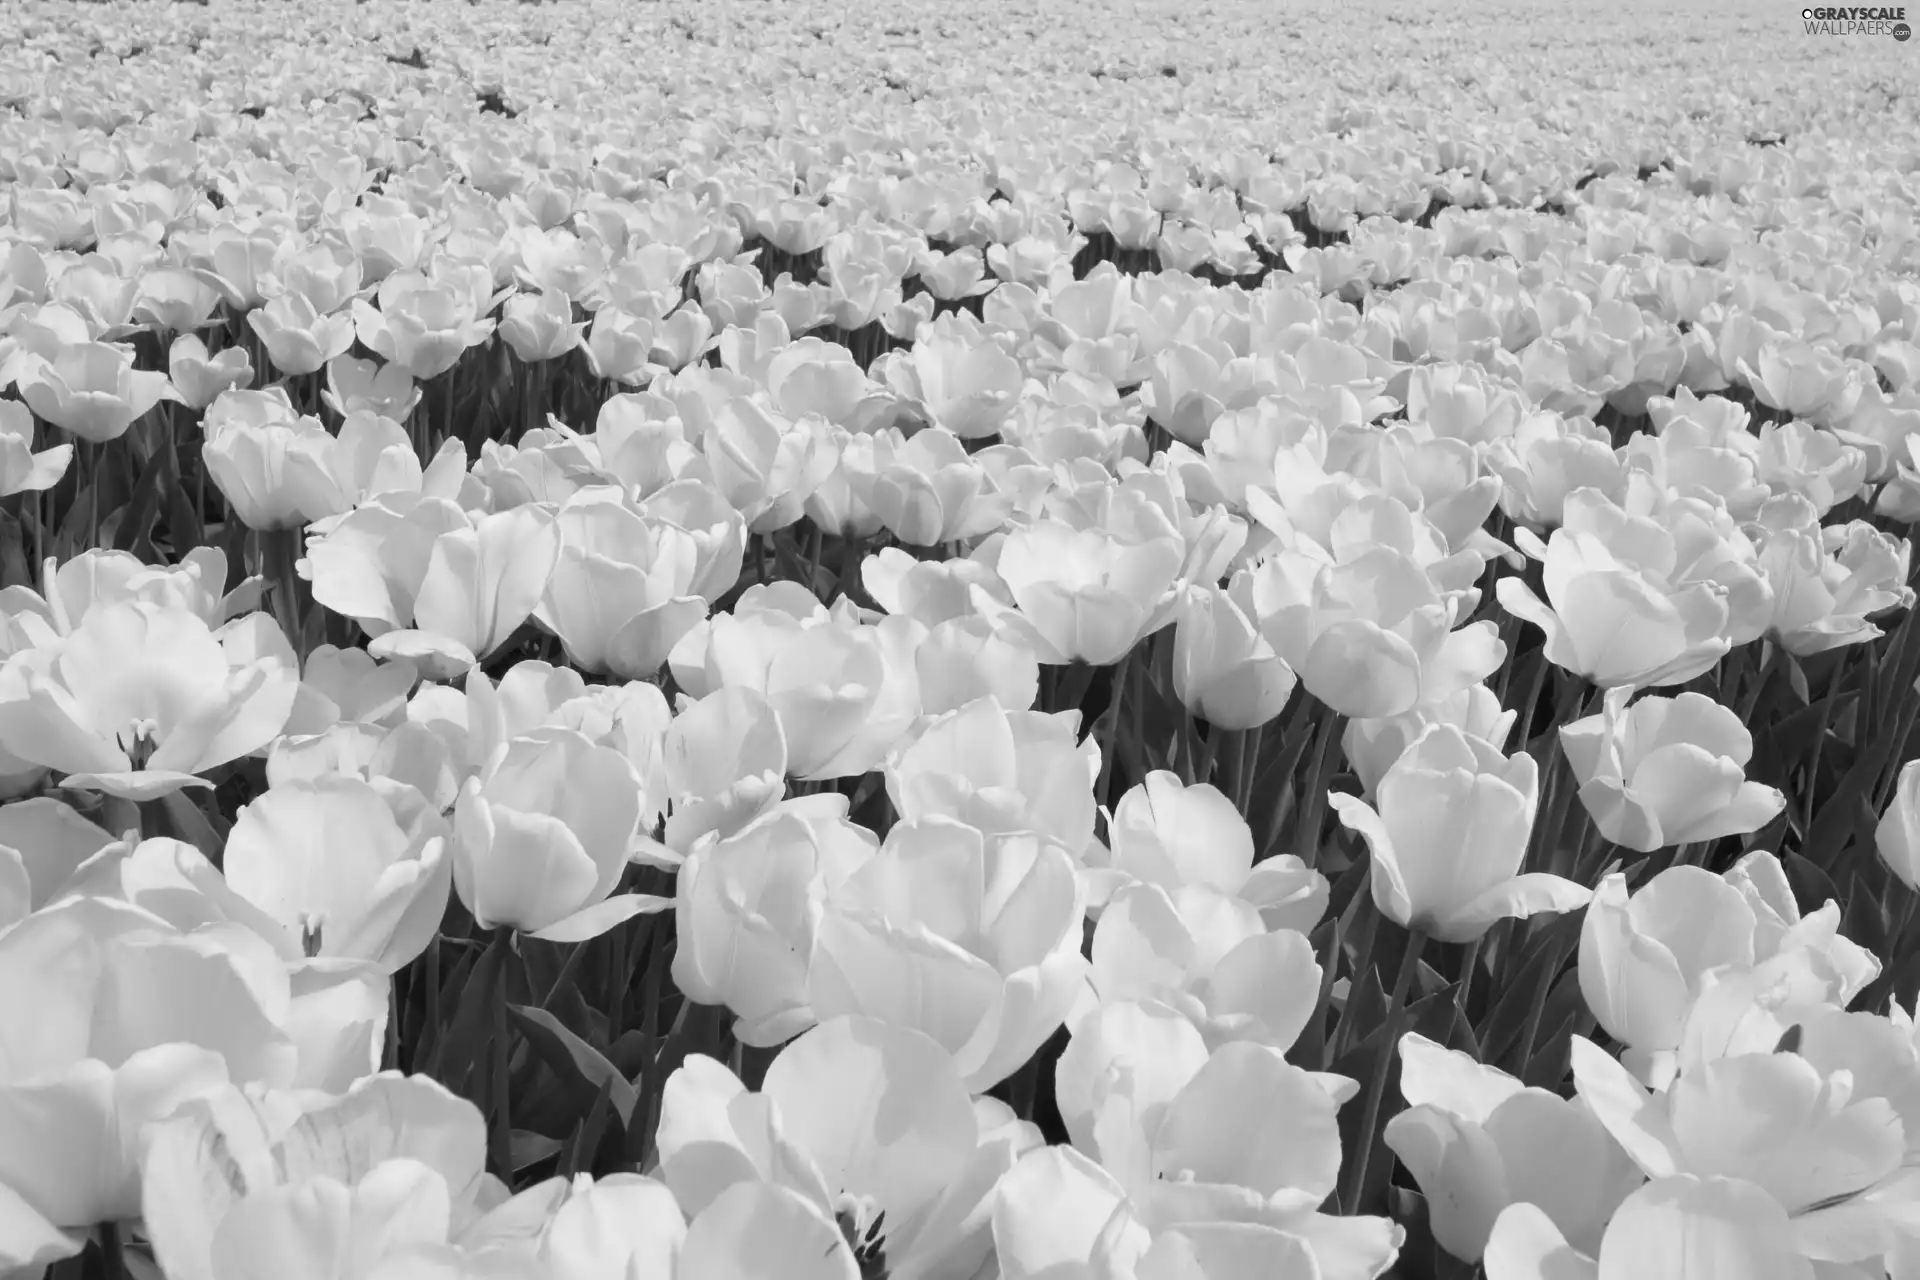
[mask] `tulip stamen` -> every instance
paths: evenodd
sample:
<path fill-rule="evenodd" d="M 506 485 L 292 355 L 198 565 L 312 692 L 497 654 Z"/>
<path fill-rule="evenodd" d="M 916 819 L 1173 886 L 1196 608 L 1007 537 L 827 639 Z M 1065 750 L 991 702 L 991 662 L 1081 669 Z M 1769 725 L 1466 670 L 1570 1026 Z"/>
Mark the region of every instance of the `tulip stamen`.
<path fill-rule="evenodd" d="M 302 954 L 308 958 L 314 958 L 320 954 L 323 944 L 324 919 L 316 915 L 303 915 L 300 922 Z"/>
<path fill-rule="evenodd" d="M 157 748 L 158 723 L 153 718 L 134 720 L 129 726 L 116 734 L 116 740 L 127 756 L 133 770 L 143 770 Z"/>
<path fill-rule="evenodd" d="M 876 1207 L 870 1198 L 843 1193 L 835 1217 L 843 1237 L 851 1249 L 862 1280 L 886 1280 L 889 1274 L 885 1253 L 884 1227 L 885 1209 L 875 1212 Z"/>

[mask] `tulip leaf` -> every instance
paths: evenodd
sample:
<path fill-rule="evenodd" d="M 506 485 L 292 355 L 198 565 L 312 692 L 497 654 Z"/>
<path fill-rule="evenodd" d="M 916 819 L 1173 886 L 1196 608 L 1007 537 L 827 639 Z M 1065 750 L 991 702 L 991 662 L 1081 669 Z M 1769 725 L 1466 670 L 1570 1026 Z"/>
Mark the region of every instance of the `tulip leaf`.
<path fill-rule="evenodd" d="M 511 1136 L 511 1158 L 513 1172 L 517 1175 L 536 1165 L 557 1155 L 565 1145 L 562 1141 L 537 1133 L 520 1130 L 514 1130 Z"/>
<path fill-rule="evenodd" d="M 583 1086 L 592 1093 L 606 1090 L 623 1126 L 630 1123 L 637 1098 L 635 1089 L 604 1056 L 567 1028 L 554 1015 L 543 1009 L 521 1005 L 509 1005 L 508 1012 L 539 1056 L 562 1082 L 577 1090 Z"/>
<path fill-rule="evenodd" d="M 626 1083 L 618 1074 L 609 1074 L 601 1083 L 592 1106 L 581 1122 L 567 1148 L 559 1169 L 559 1176 L 569 1178 L 581 1173 L 592 1173 L 596 1156 L 606 1131 L 608 1118 L 614 1109 L 612 1099 L 616 1087 Z"/>
<path fill-rule="evenodd" d="M 144 466 L 118 524 L 112 545 L 116 550 L 130 551 L 149 534 L 158 506 L 162 478 L 166 472 L 169 449 L 160 448 L 155 450 Z"/>
<path fill-rule="evenodd" d="M 438 1035 L 427 1061 L 426 1073 L 457 1092 L 486 1047 L 493 989 L 502 978 L 504 963 L 500 948 L 489 946 L 479 953 L 462 982 L 457 969 L 452 987 L 461 992 L 458 1006 L 451 1021 Z M 479 1100 L 484 1110 L 484 1098 Z"/>

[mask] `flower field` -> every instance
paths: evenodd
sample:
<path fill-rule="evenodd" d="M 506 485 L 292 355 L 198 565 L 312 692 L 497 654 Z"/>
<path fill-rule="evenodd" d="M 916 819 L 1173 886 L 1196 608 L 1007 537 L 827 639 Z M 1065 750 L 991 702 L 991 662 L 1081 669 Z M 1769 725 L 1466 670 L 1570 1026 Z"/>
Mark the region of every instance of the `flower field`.
<path fill-rule="evenodd" d="M 1503 6 L 1295 10 L 1242 1 L 838 5 L 787 0 L 28 2 L 0 5 L 0 1276 L 97 1280 L 1920 1280 L 1920 650 L 1910 538 L 1920 507 L 1920 58 L 1908 41 L 1813 34 L 1791 12 Z"/>

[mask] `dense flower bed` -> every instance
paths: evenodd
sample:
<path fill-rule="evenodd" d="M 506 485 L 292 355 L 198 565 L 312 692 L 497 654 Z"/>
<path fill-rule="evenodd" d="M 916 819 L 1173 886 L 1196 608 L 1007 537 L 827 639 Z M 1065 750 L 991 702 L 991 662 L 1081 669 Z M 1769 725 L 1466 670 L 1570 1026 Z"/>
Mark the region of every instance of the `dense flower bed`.
<path fill-rule="evenodd" d="M 1920 514 L 1920 157 L 1910 44 L 1806 35 L 1791 16 L 1525 8 L 1291 13 L 1251 4 L 368 3 L 26 4 L 0 11 L 0 1275 L 363 1280 L 1360 1280 L 1387 1275 L 1533 1280 L 1867 1280 L 1920 1275 L 1920 757 L 1911 524 Z"/>

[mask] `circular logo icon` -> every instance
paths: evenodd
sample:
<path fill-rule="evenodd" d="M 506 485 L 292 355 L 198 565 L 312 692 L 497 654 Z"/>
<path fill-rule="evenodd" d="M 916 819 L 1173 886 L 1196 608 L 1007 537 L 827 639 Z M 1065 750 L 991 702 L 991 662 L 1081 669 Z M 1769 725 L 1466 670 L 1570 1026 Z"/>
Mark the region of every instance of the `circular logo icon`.
<path fill-rule="evenodd" d="M 1894 25 L 1891 35 L 1898 42 L 1905 42 L 1909 40 L 1911 35 L 1911 30 L 1908 24 L 1903 21 Z"/>
<path fill-rule="evenodd" d="M 1813 8 L 1803 8 L 1802 14 L 1803 20 L 1812 20 L 1814 16 Z"/>

